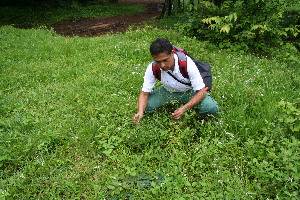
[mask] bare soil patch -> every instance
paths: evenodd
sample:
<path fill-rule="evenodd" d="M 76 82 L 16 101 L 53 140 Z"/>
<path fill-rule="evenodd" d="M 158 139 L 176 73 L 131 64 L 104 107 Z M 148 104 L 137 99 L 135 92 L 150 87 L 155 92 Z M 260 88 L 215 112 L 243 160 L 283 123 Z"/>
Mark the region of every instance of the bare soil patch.
<path fill-rule="evenodd" d="M 64 36 L 85 36 L 92 37 L 104 35 L 108 33 L 112 33 L 123 32 L 127 30 L 129 26 L 139 26 L 142 22 L 152 20 L 160 16 L 161 12 L 162 4 L 158 3 L 148 3 L 143 5 L 148 9 L 144 12 L 138 13 L 131 15 L 119 15 L 110 17 L 98 18 L 89 18 L 81 19 L 75 22 L 67 22 L 56 24 L 52 26 L 57 33 Z"/>

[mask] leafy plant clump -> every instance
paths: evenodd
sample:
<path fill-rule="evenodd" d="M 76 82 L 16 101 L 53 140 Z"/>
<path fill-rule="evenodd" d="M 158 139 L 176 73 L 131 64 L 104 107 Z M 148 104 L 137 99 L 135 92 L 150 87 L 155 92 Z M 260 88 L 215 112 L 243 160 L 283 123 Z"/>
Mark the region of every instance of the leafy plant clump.
<path fill-rule="evenodd" d="M 297 199 L 299 195 L 299 135 L 297 127 L 299 116 L 299 66 L 249 55 L 235 55 L 219 49 L 208 43 L 184 36 L 173 30 L 166 31 L 146 26 L 142 29 L 131 30 L 124 33 L 92 38 L 65 38 L 56 34 L 52 30 L 38 29 L 22 30 L 9 26 L 1 26 L 0 32 L 0 198 L 9 199 L 195 199 Z M 195 112 L 191 109 L 181 121 L 173 121 L 167 108 L 144 117 L 139 127 L 135 127 L 130 120 L 135 113 L 138 95 L 140 91 L 146 66 L 150 63 L 149 44 L 158 37 L 169 38 L 174 45 L 187 49 L 192 56 L 212 65 L 214 89 L 211 94 L 219 104 L 221 112 L 204 120 L 199 120 Z"/>
<path fill-rule="evenodd" d="M 276 50 L 276 55 L 283 54 L 282 58 L 287 57 L 295 61 L 297 60 L 291 56 L 286 55 L 286 52 L 294 52 L 298 53 L 299 49 L 299 20 L 300 6 L 299 1 L 293 0 L 286 1 L 278 0 L 267 1 L 263 0 L 239 0 L 235 1 L 223 1 L 218 6 L 208 1 L 202 1 L 198 4 L 191 7 L 192 11 L 186 17 L 187 21 L 179 24 L 178 27 L 183 32 L 190 36 L 195 36 L 202 40 L 208 40 L 219 45 L 220 48 L 228 48 L 240 52 L 250 52 L 273 55 Z M 285 51 L 278 52 L 277 47 L 284 47 Z M 289 45 L 290 42 L 294 45 Z"/>

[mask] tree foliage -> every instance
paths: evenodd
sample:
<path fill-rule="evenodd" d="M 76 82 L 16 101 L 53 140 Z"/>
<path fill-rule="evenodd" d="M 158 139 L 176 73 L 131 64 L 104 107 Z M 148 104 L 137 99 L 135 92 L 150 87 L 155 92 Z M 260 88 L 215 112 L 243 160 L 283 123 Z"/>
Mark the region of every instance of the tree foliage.
<path fill-rule="evenodd" d="M 112 2 L 116 2 L 116 0 L 1 0 L 0 5 L 1 6 L 42 6 L 61 7 L 70 7 L 73 5 L 71 4 L 77 3 L 82 5 L 86 5 L 90 3 L 101 3 Z"/>
<path fill-rule="evenodd" d="M 191 0 L 187 5 L 189 9 L 186 13 L 186 20 L 178 26 L 179 29 L 188 35 L 197 37 L 199 39 L 206 39 L 218 44 L 221 48 L 232 47 L 237 49 L 246 51 L 250 50 L 254 52 L 265 52 L 271 47 L 284 45 L 288 42 L 294 44 L 297 48 L 299 44 L 300 6 L 300 2 L 297 0 L 225 0 L 195 1 Z"/>

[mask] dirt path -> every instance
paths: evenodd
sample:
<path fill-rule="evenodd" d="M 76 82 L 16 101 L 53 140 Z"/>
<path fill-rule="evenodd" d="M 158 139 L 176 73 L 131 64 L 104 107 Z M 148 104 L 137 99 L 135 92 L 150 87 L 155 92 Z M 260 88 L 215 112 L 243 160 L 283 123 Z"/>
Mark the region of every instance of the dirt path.
<path fill-rule="evenodd" d="M 92 18 L 82 19 L 78 21 L 74 22 L 65 22 L 67 23 L 53 25 L 54 30 L 59 34 L 66 36 L 87 36 L 91 37 L 104 35 L 108 33 L 125 32 L 130 25 L 140 25 L 142 22 L 154 19 L 159 16 L 160 17 L 162 4 L 156 3 L 145 4 L 147 10 L 144 12 L 131 15 L 120 15 L 111 17 L 99 18 Z"/>

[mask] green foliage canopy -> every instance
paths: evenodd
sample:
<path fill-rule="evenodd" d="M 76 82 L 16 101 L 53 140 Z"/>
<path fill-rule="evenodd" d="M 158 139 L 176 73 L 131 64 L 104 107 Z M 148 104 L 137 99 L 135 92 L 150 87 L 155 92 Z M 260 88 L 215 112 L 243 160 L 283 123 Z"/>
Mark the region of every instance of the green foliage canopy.
<path fill-rule="evenodd" d="M 91 3 L 99 3 L 116 2 L 112 0 L 3 0 L 0 2 L 0 6 L 26 6 L 30 5 L 30 6 L 34 5 L 39 6 L 44 5 L 54 7 L 72 7 L 70 6 L 74 3 L 78 3 L 82 5 L 87 5 Z"/>
<path fill-rule="evenodd" d="M 291 42 L 297 47 L 299 47 L 299 24 L 300 2 L 296 0 L 238 0 L 230 1 L 223 1 L 220 7 L 209 1 L 202 1 L 197 4 L 189 8 L 193 11 L 188 13 L 184 22 L 178 25 L 180 30 L 190 36 L 194 36 L 201 40 L 206 39 L 218 44 L 222 48 L 233 47 L 239 50 L 250 51 L 258 53 L 267 52 L 270 47 L 277 46 L 275 47 L 284 46 L 287 42 Z"/>

